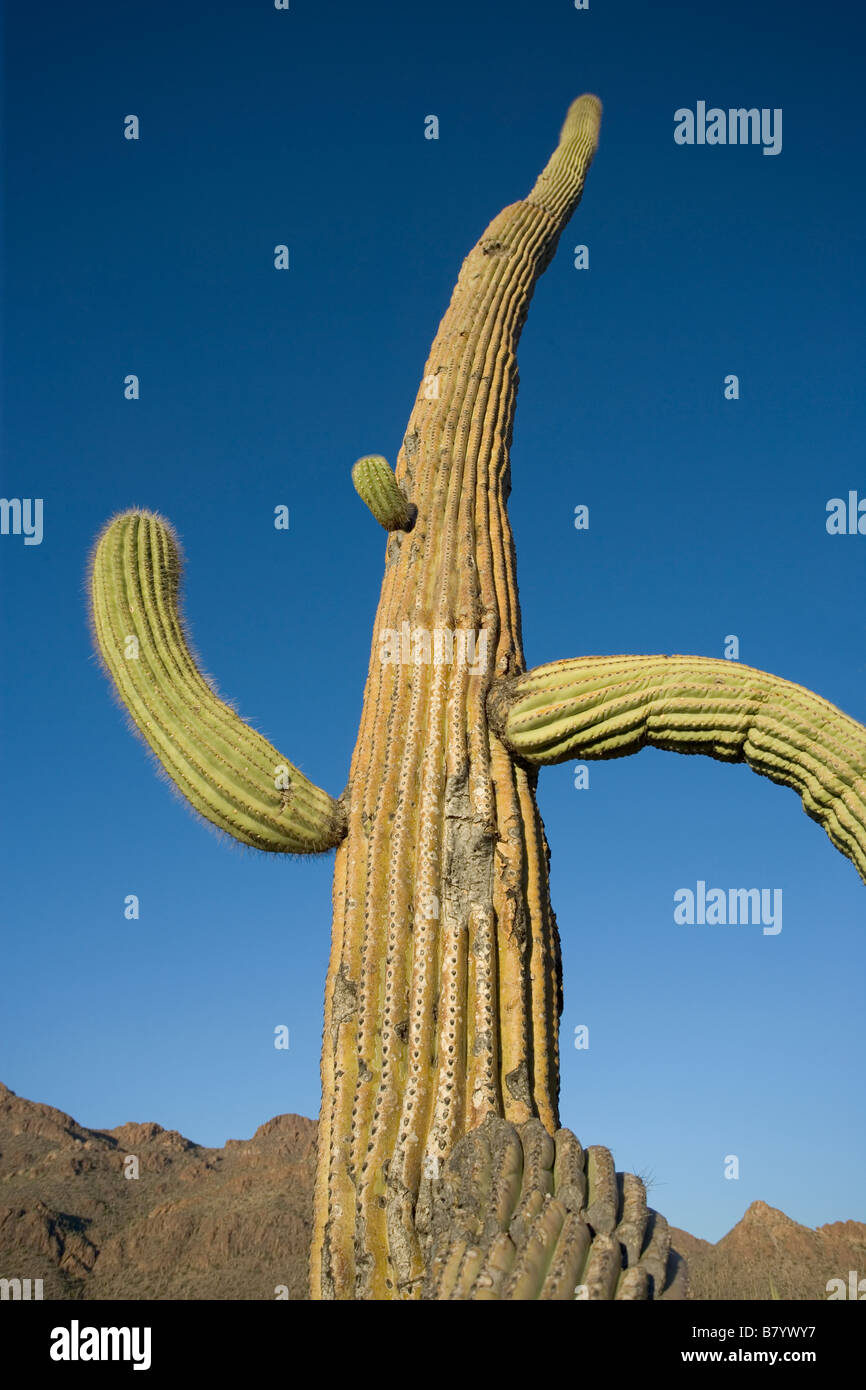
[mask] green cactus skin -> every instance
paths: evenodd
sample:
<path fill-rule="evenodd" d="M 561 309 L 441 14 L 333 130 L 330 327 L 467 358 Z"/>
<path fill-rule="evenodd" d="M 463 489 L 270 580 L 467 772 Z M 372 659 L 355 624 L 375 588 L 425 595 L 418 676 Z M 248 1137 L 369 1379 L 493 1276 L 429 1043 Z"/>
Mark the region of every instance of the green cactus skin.
<path fill-rule="evenodd" d="M 821 825 L 836 848 L 851 860 L 866 883 L 866 728 L 806 688 L 759 670 L 721 659 L 691 656 L 586 656 L 547 664 L 493 687 L 488 698 L 488 718 L 512 753 L 526 763 L 542 766 L 573 758 L 604 759 L 629 755 L 647 746 L 689 754 L 701 753 L 726 762 L 745 762 L 755 771 L 800 793 L 806 813 Z"/>
<path fill-rule="evenodd" d="M 346 831 L 341 805 L 311 783 L 267 741 L 218 698 L 198 668 L 188 646 L 177 606 L 182 564 L 177 538 L 163 519 L 147 511 L 130 511 L 114 519 L 100 535 L 93 551 L 90 575 L 91 619 L 99 653 L 132 720 L 173 782 L 201 816 L 246 845 L 272 852 L 309 853 L 331 849 Z"/>
<path fill-rule="evenodd" d="M 680 1299 L 686 1296 L 686 1271 L 678 1256 L 671 1253 L 670 1232 L 664 1218 L 647 1208 L 644 1185 L 635 1175 L 616 1175 L 609 1150 L 595 1146 L 584 1151 L 571 1131 L 559 1129 L 553 1137 L 537 1119 L 515 1126 L 490 1114 L 481 1125 L 458 1141 L 440 1176 L 430 1183 L 426 1228 L 428 1249 L 427 1272 L 422 1294 L 424 1300 L 537 1301 Z"/>
<path fill-rule="evenodd" d="M 372 455 L 359 458 L 352 468 L 352 480 L 358 494 L 381 525 L 388 531 L 400 530 L 409 531 L 414 523 L 416 511 L 407 501 L 396 480 L 395 474 L 384 457 Z"/>

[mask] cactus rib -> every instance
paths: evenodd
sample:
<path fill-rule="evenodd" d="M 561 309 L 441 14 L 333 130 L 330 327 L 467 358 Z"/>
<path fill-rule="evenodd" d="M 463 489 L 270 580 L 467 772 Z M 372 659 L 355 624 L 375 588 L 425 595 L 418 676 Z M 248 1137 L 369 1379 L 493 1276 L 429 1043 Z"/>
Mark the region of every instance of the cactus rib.
<path fill-rule="evenodd" d="M 332 848 L 346 831 L 341 805 L 314 785 L 218 697 L 199 670 L 189 648 L 177 606 L 182 565 L 179 542 L 167 522 L 153 513 L 136 509 L 114 519 L 99 536 L 92 555 L 90 579 L 91 620 L 99 654 L 130 717 L 173 782 L 202 817 L 244 844 L 271 852 L 312 853 Z"/>
<path fill-rule="evenodd" d="M 422 1295 L 425 1300 L 513 1301 L 680 1299 L 687 1293 L 685 1272 L 672 1249 L 666 1220 L 647 1208 L 644 1185 L 637 1176 L 616 1174 L 609 1150 L 594 1146 L 584 1151 L 571 1131 L 560 1129 L 552 1137 L 536 1118 L 515 1126 L 490 1114 L 481 1125 L 458 1141 L 430 1191 L 431 1219 L 425 1233 L 429 1260 Z M 495 1173 L 509 1171 L 511 1200 L 493 1216 L 490 1193 Z M 522 1145 L 524 1163 L 514 1163 Z"/>
<path fill-rule="evenodd" d="M 755 771 L 798 792 L 807 814 L 821 825 L 837 849 L 850 859 L 866 882 L 866 728 L 812 691 L 771 674 L 725 660 L 694 656 L 587 656 L 546 664 L 492 688 L 488 701 L 489 719 L 513 754 L 531 765 L 552 765 L 571 758 L 604 759 L 629 755 L 646 746 L 689 754 L 704 754 L 726 762 L 745 762 Z"/>

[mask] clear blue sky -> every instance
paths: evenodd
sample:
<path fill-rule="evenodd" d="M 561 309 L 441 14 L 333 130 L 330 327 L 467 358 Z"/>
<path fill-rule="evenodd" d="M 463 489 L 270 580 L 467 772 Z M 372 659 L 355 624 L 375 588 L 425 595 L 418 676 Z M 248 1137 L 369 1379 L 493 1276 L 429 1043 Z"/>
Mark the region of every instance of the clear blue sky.
<path fill-rule="evenodd" d="M 721 657 L 726 634 L 739 635 L 741 660 L 805 684 L 866 722 L 865 538 L 826 535 L 826 500 L 865 487 L 861 13 L 849 4 L 732 3 L 711 11 L 689 4 L 446 1 L 431 6 L 294 0 L 288 13 L 262 3 L 36 6 L 13 1 L 5 8 L 3 496 L 44 498 L 43 544 L 3 535 L 4 916 L 0 1077 L 22 1096 L 59 1106 L 90 1127 L 153 1119 L 207 1145 L 247 1135 L 276 1112 L 315 1115 L 333 856 L 304 862 L 231 849 L 174 799 L 130 734 L 91 653 L 84 594 L 86 554 L 106 517 L 137 504 L 170 516 L 187 551 L 186 613 L 204 665 L 243 714 L 324 788 L 342 791 L 355 736 L 385 547 L 348 474 L 360 453 L 396 455 L 430 344 L 464 255 L 494 214 L 529 191 L 575 94 L 595 90 L 605 105 L 601 144 L 582 204 L 536 294 L 522 342 L 512 498 L 528 663 L 592 653 L 681 652 Z M 539 787 L 565 964 L 562 1118 L 584 1142 L 609 1145 L 619 1166 L 656 1175 L 651 1201 L 675 1223 L 715 1240 L 759 1197 L 806 1224 L 865 1217 L 863 1063 L 866 889 L 793 794 L 739 767 L 648 751 L 591 767 L 589 790 L 575 790 L 571 764 L 542 772 Z M 783 889 L 783 930 L 677 926 L 672 894 L 697 883 Z M 783 108 L 783 151 L 674 144 L 674 111 L 708 105 Z M 141 400 L 123 400 L 125 374 L 140 375 Z M 273 269 L 275 244 L 290 245 L 291 270 Z M 573 529 L 576 504 L 590 505 L 590 531 Z M 277 504 L 291 508 L 288 533 L 271 526 Z M 575 244 L 590 246 L 590 270 L 573 268 Z M 577 1024 L 590 1026 L 589 1051 L 570 1045 Z M 139 142 L 122 139 L 128 113 L 142 122 Z M 290 1028 L 289 1052 L 274 1051 L 275 1025 Z M 128 893 L 140 895 L 140 921 L 123 918 Z M 739 375 L 741 399 L 725 401 L 723 379 Z M 740 1180 L 723 1178 L 727 1154 L 740 1157 Z M 426 115 L 440 117 L 440 140 L 424 139 Z"/>

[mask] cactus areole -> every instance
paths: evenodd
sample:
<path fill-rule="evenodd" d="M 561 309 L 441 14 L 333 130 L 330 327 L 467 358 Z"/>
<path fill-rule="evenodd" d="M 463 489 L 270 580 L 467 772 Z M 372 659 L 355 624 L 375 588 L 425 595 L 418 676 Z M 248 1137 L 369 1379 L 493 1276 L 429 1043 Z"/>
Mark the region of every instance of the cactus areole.
<path fill-rule="evenodd" d="M 562 1005 L 560 950 L 548 884 L 548 848 L 534 797 L 538 766 L 572 757 L 614 757 L 654 746 L 741 762 L 800 791 L 805 807 L 866 878 L 866 729 L 815 695 L 773 676 L 701 657 L 583 657 L 525 671 L 514 550 L 508 517 L 509 455 L 517 385 L 516 347 L 533 290 L 579 200 L 598 137 L 601 107 L 595 96 L 581 96 L 570 107 L 557 147 L 529 195 L 498 214 L 466 259 L 429 356 L 393 475 L 379 455 L 359 460 L 352 477 L 360 495 L 389 534 L 359 732 L 345 792 L 338 800 L 319 790 L 216 696 L 195 665 L 177 611 L 180 553 L 169 526 L 151 512 L 129 512 L 109 523 L 96 544 L 91 565 L 91 612 L 99 652 L 137 728 L 196 810 L 235 837 L 264 851 L 317 852 L 336 846 L 332 942 L 326 985 L 311 1283 L 314 1299 L 664 1297 L 668 1281 L 666 1224 L 647 1208 L 640 1180 L 615 1173 L 607 1149 L 587 1150 L 558 1125 L 558 1023 Z M 140 656 L 126 659 L 130 635 Z"/>

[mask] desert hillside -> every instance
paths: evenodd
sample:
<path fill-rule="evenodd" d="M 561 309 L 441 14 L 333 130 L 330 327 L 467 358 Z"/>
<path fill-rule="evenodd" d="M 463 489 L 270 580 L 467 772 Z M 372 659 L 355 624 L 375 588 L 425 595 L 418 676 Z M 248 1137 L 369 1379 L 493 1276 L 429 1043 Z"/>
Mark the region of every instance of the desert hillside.
<path fill-rule="evenodd" d="M 687 1260 L 690 1278 L 690 1298 L 699 1300 L 732 1299 L 825 1299 L 828 1280 L 841 1277 L 848 1284 L 850 1270 L 858 1270 L 860 1279 L 866 1275 L 866 1224 L 853 1221 L 839 1221 L 813 1229 L 799 1224 L 762 1201 L 753 1201 L 740 1221 L 715 1246 L 672 1227 L 672 1244 Z"/>
<path fill-rule="evenodd" d="M 261 1126 L 250 1140 L 229 1140 L 222 1149 L 205 1148 L 154 1123 L 130 1123 L 105 1131 L 87 1129 L 56 1108 L 22 1099 L 0 1083 L 0 1278 L 43 1279 L 45 1299 L 272 1299 L 281 1285 L 292 1299 L 306 1298 L 317 1124 L 294 1114 L 279 1115 Z M 753 1202 L 742 1219 L 716 1246 L 673 1228 L 673 1247 L 687 1259 L 692 1299 L 824 1298 L 827 1281 L 855 1269 L 866 1277 L 866 1224 L 846 1220 L 811 1230 L 761 1202 Z M 138 1161 L 138 1177 L 127 1177 L 132 1158 Z"/>
<path fill-rule="evenodd" d="M 154 1123 L 128 1124 L 106 1131 L 88 1130 L 55 1108 L 21 1099 L 0 1083 L 0 1277 L 43 1278 L 45 1299 L 274 1299 L 277 1285 L 285 1285 L 292 1300 L 306 1297 L 317 1124 L 296 1115 L 284 1114 L 264 1123 L 248 1141 L 229 1140 L 221 1150 L 202 1147 Z M 125 1161 L 131 1155 L 139 1159 L 139 1178 L 124 1176 Z"/>

